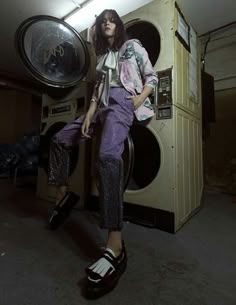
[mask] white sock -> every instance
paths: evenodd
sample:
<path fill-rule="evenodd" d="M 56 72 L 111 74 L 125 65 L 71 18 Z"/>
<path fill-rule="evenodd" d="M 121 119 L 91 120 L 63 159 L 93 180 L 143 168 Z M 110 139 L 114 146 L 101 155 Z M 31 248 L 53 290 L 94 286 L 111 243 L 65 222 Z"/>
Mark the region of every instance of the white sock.
<path fill-rule="evenodd" d="M 87 268 L 89 269 L 95 273 L 96 273 L 102 277 L 109 271 L 109 274 L 113 273 L 115 270 L 111 263 L 105 258 L 106 257 L 106 254 L 109 257 L 105 252 L 104 255 L 105 256 L 99 259 L 93 264 L 89 267 Z M 106 247 L 106 251 L 110 252 L 114 258 L 115 257 L 116 257 L 114 252 L 111 249 L 107 248 Z"/>

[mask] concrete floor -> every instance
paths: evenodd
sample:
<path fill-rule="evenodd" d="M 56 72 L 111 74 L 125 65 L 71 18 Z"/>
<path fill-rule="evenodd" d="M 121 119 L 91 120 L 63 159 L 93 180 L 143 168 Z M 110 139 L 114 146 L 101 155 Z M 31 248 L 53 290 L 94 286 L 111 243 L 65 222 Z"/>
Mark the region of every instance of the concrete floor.
<path fill-rule="evenodd" d="M 96 213 L 74 211 L 68 220 L 61 228 L 54 232 L 49 231 L 46 226 L 49 204 L 35 198 L 34 191 L 28 188 L 15 188 L 10 180 L 0 180 L 0 213 L 0 305 L 80 305 L 92 303 L 104 305 L 215 305 L 236 305 L 236 197 L 220 193 L 205 191 L 203 208 L 175 235 L 160 231 L 139 226 L 129 223 L 125 223 L 124 234 L 128 252 L 128 267 L 119 284 L 113 292 L 96 301 L 88 301 L 81 296 L 81 288 L 84 277 L 84 269 L 96 255 L 105 238 L 105 232 L 99 229 Z"/>

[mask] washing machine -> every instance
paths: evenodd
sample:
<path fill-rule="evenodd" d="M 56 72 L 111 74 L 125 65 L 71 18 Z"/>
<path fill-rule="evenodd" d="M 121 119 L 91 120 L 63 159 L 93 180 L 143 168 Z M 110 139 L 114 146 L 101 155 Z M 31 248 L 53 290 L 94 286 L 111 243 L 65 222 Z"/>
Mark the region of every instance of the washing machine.
<path fill-rule="evenodd" d="M 29 73 L 42 84 L 45 84 L 47 87 L 42 87 L 42 91 L 46 91 L 48 87 L 62 89 L 63 88 L 72 88 L 77 85 L 81 80 L 91 82 L 95 81 L 95 74 L 96 56 L 93 48 L 90 42 L 83 39 L 81 35 L 73 28 L 61 19 L 50 16 L 39 15 L 31 17 L 22 22 L 18 28 L 15 35 L 15 43 L 17 52 L 22 62 Z"/>
<path fill-rule="evenodd" d="M 79 117 L 85 113 L 92 94 L 92 86 L 87 82 L 81 81 L 75 89 L 67 96 L 58 102 L 46 94 L 43 95 L 42 102 L 41 128 L 40 141 L 40 153 L 37 183 L 37 193 L 38 197 L 49 201 L 55 202 L 56 192 L 56 187 L 48 184 L 48 169 L 49 155 L 50 141 L 53 135 L 60 131 L 65 125 Z M 70 152 L 70 161 L 69 190 L 80 196 L 80 204 L 84 205 L 86 201 L 88 194 L 89 177 L 88 172 L 88 166 L 90 162 L 89 156 L 90 146 L 88 142 L 82 142 L 72 148 Z"/>
<path fill-rule="evenodd" d="M 125 170 L 129 177 L 129 181 L 124 194 L 124 218 L 133 221 L 174 233 L 200 208 L 203 186 L 202 153 L 202 134 L 200 72 L 200 45 L 193 27 L 187 22 L 178 4 L 172 0 L 156 0 L 122 17 L 129 37 L 139 39 L 146 49 L 159 79 L 158 87 L 151 97 L 155 115 L 151 120 L 142 122 L 135 121 L 130 131 L 132 141 L 132 151 L 127 151 L 128 145 L 125 149 L 123 156 L 132 154 L 133 165 L 129 167 L 129 173 Z M 94 203 L 98 197 L 96 174 L 91 170 L 92 184 L 90 193 Z M 97 146 L 96 142 L 93 146 L 93 156 Z"/>
<path fill-rule="evenodd" d="M 88 108 L 92 94 L 93 83 L 95 79 L 95 73 L 96 57 L 91 44 L 83 39 L 75 30 L 62 20 L 49 16 L 34 16 L 24 21 L 17 30 L 15 39 L 18 53 L 24 65 L 30 74 L 41 84 L 40 87 L 42 91 L 42 106 L 40 140 L 40 159 L 38 171 L 37 188 L 37 194 L 40 198 L 55 202 L 56 191 L 55 187 L 48 185 L 48 165 L 50 141 L 53 135 L 63 128 L 65 125 L 85 113 Z M 72 148 L 70 154 L 70 169 L 69 184 L 70 190 L 80 196 L 80 204 L 83 205 L 88 194 L 88 178 L 86 166 L 90 161 L 89 157 L 89 145 L 84 143 Z"/>

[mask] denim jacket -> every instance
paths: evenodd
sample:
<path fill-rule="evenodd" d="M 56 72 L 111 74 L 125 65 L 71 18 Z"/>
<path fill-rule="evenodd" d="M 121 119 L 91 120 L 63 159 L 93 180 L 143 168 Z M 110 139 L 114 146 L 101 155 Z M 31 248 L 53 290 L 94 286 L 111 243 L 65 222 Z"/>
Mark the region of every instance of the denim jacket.
<path fill-rule="evenodd" d="M 140 40 L 132 39 L 125 42 L 120 49 L 118 53 L 118 61 L 119 73 L 120 81 L 124 88 L 133 95 L 136 95 L 141 93 L 145 85 L 150 86 L 153 88 L 157 87 L 158 80 L 148 56 L 148 54 L 144 47 L 141 45 Z M 141 121 L 149 118 L 153 116 L 154 112 L 151 104 L 149 98 L 146 98 L 142 104 L 134 111 L 136 116 L 137 120 Z M 99 101 L 101 95 L 104 88 L 105 79 L 105 75 L 101 73 L 97 73 L 92 99 Z"/>

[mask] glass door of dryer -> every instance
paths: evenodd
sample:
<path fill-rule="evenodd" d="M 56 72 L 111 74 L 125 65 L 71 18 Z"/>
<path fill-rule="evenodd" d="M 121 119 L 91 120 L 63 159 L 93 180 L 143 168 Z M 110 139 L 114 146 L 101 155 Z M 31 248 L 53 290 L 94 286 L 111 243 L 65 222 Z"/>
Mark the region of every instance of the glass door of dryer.
<path fill-rule="evenodd" d="M 66 88 L 74 86 L 87 74 L 90 63 L 90 58 L 88 49 L 85 42 L 77 32 L 73 28 L 63 21 L 54 17 L 48 16 L 35 16 L 24 21 L 19 27 L 16 33 L 16 48 L 25 66 L 33 77 L 37 79 L 40 82 L 49 86 L 60 88 Z"/>

